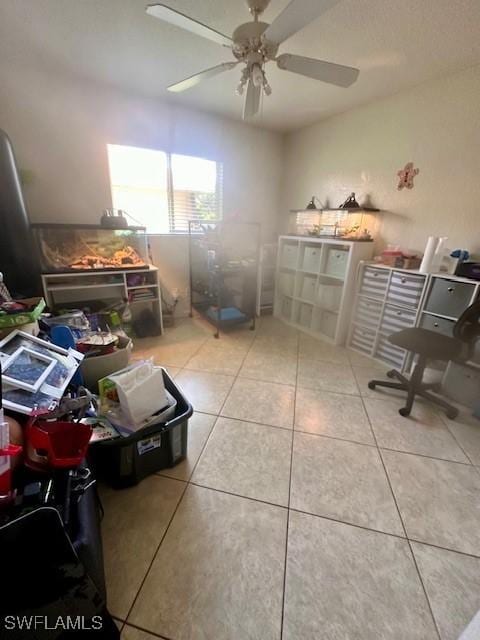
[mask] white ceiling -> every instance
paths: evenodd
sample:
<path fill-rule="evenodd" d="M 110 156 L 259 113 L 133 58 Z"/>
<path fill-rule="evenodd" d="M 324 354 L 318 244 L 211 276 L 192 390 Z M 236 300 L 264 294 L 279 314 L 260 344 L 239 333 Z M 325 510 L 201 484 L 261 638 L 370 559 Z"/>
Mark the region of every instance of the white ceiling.
<path fill-rule="evenodd" d="M 361 72 L 358 82 L 349 89 L 337 88 L 280 70 L 272 62 L 266 67 L 274 95 L 264 99 L 258 125 L 274 129 L 290 130 L 435 77 L 480 63 L 480 0 L 339 0 L 338 4 L 283 45 L 280 50 L 359 67 Z M 0 60 L 10 65 L 43 67 L 46 71 L 73 74 L 139 94 L 158 97 L 236 118 L 241 118 L 242 100 L 233 93 L 240 74 L 239 67 L 175 97 L 166 91 L 167 86 L 208 67 L 232 59 L 227 49 L 148 16 L 143 12 L 148 0 L 0 0 Z M 244 0 L 164 0 L 172 7 L 230 35 L 236 26 L 250 19 Z M 270 23 L 289 0 L 272 0 L 262 19 Z"/>

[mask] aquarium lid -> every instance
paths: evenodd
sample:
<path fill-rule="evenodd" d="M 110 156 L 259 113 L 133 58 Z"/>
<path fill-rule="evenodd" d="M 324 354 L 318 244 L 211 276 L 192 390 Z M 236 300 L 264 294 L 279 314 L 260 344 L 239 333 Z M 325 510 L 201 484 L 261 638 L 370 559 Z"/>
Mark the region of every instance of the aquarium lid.
<path fill-rule="evenodd" d="M 33 229 L 72 229 L 70 230 L 79 229 L 94 229 L 106 231 L 129 231 L 127 230 L 136 231 L 141 231 L 146 232 L 146 227 L 142 226 L 112 227 L 106 227 L 99 224 L 78 224 L 56 223 L 34 223 L 29 225 Z"/>

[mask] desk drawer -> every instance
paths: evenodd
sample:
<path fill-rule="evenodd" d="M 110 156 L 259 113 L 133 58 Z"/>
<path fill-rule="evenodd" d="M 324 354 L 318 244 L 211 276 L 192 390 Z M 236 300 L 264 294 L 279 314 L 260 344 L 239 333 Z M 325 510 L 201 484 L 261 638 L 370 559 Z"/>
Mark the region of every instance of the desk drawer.
<path fill-rule="evenodd" d="M 449 320 L 442 318 L 437 317 L 426 314 L 422 314 L 422 318 L 420 324 L 422 328 L 437 332 L 442 334 L 446 336 L 453 337 L 453 328 L 455 324 L 455 321 Z"/>
<path fill-rule="evenodd" d="M 419 306 L 425 282 L 425 277 L 417 275 L 400 272 L 393 272 L 387 295 L 387 301 L 392 303 L 415 308 Z"/>
<path fill-rule="evenodd" d="M 382 303 L 368 298 L 358 297 L 354 322 L 368 328 L 374 329 L 379 327 L 382 309 Z"/>
<path fill-rule="evenodd" d="M 390 305 L 386 305 L 385 308 L 380 331 L 386 335 L 390 335 L 404 329 L 412 327 L 415 325 L 416 311 L 404 309 Z"/>
<path fill-rule="evenodd" d="M 369 267 L 366 267 L 363 271 L 359 294 L 370 297 L 384 299 L 388 283 L 389 274 L 389 270 Z"/>
<path fill-rule="evenodd" d="M 358 351 L 359 351 L 368 355 L 371 355 L 373 348 L 375 340 L 375 331 L 370 330 L 359 326 L 354 326 L 352 332 L 350 343 L 350 346 Z"/>
<path fill-rule="evenodd" d="M 426 303 L 425 310 L 436 314 L 457 318 L 463 313 L 470 304 L 475 290 L 476 285 L 443 278 L 434 278 Z"/>
<path fill-rule="evenodd" d="M 381 336 L 379 339 L 377 348 L 374 356 L 392 365 L 398 369 L 402 369 L 404 361 L 406 355 L 406 351 L 390 343 L 387 337 Z"/>

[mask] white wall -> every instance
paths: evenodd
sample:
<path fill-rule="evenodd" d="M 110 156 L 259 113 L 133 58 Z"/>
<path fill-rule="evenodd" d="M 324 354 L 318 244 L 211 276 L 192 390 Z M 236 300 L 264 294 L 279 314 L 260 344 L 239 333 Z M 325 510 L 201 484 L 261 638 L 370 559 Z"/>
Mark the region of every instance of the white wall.
<path fill-rule="evenodd" d="M 288 209 L 304 206 L 314 193 L 323 202 L 328 199 L 331 206 L 338 206 L 352 190 L 358 193 L 360 203 L 368 193 L 374 205 L 393 213 L 384 215 L 379 246 L 389 243 L 399 244 L 403 247 L 423 250 L 428 235 L 447 235 L 450 248 L 465 248 L 480 254 L 480 66 L 461 73 L 417 87 L 371 104 L 333 117 L 289 135 L 286 141 L 285 188 L 281 215 L 285 225 Z M 397 191 L 397 171 L 411 160 L 420 170 L 413 190 Z"/>
<path fill-rule="evenodd" d="M 106 87 L 100 87 L 76 79 L 47 75 L 31 70 L 0 66 L 1 91 L 0 98 L 0 126 L 11 138 L 19 166 L 32 172 L 32 181 L 24 188 L 31 222 L 98 222 L 103 209 L 111 206 L 111 202 L 106 145 L 110 143 L 162 149 L 214 159 L 224 163 L 224 209 L 226 218 L 233 216 L 262 223 L 264 240 L 268 241 L 275 232 L 280 201 L 283 154 L 283 139 L 281 135 L 234 121 L 156 101 L 127 95 Z M 155 261 L 161 270 L 163 282 L 167 291 L 177 287 L 183 297 L 178 312 L 184 313 L 187 283 L 187 244 L 184 238 L 151 237 L 151 245 Z"/>

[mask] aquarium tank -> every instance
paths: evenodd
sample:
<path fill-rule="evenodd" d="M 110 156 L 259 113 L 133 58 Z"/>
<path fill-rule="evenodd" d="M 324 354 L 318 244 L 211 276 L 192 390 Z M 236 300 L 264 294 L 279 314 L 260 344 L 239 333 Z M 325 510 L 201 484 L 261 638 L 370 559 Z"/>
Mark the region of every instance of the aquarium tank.
<path fill-rule="evenodd" d="M 88 271 L 140 269 L 149 269 L 147 238 L 145 227 L 129 227 L 121 229 L 114 229 L 102 227 L 98 225 L 34 224 L 32 229 L 37 245 L 41 267 L 43 274 Z"/>

